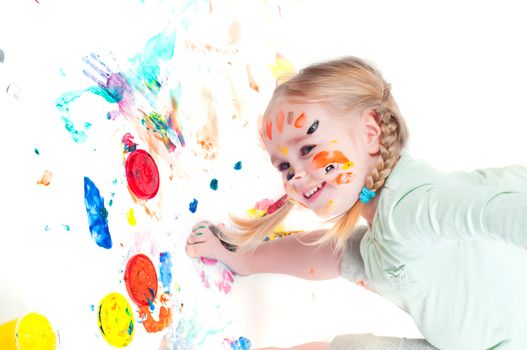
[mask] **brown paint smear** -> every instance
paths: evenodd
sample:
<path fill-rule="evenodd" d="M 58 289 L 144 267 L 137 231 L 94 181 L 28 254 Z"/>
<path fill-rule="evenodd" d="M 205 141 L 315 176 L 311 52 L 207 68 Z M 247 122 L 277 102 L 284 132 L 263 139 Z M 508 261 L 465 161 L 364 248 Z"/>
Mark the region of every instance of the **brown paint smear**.
<path fill-rule="evenodd" d="M 207 111 L 208 117 L 206 122 L 202 129 L 198 131 L 197 136 L 198 144 L 202 150 L 201 155 L 204 159 L 208 160 L 212 160 L 217 157 L 218 147 L 217 141 L 218 139 L 218 123 L 216 111 L 214 107 L 213 98 L 211 92 L 207 89 L 203 89 L 202 97 L 207 107 Z"/>

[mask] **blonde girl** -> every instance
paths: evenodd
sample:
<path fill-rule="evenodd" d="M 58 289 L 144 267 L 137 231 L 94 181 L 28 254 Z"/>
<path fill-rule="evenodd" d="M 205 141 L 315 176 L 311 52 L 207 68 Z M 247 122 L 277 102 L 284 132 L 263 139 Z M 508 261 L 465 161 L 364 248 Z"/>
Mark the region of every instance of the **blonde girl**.
<path fill-rule="evenodd" d="M 206 222 L 197 223 L 188 239 L 186 249 L 188 256 L 213 258 L 223 262 L 238 274 L 281 273 L 314 280 L 344 277 L 354 281 L 364 278 L 370 289 L 387 298 L 410 314 L 426 339 L 401 339 L 363 335 L 336 336 L 332 341 L 303 344 L 289 349 L 306 350 L 373 349 L 526 349 L 527 345 L 527 255 L 527 169 L 520 166 L 451 173 L 438 171 L 423 161 L 414 159 L 405 150 L 408 131 L 388 84 L 374 66 L 353 56 L 310 65 L 292 78 L 277 86 L 261 121 L 260 131 L 271 162 L 281 174 L 286 194 L 270 207 L 264 217 L 252 220 L 232 218 L 237 232 L 230 232 Z M 320 216 L 334 221 L 332 228 L 265 242 L 264 238 L 285 218 L 294 205 L 302 205 Z M 360 216 L 366 220 L 368 227 L 356 227 Z"/>

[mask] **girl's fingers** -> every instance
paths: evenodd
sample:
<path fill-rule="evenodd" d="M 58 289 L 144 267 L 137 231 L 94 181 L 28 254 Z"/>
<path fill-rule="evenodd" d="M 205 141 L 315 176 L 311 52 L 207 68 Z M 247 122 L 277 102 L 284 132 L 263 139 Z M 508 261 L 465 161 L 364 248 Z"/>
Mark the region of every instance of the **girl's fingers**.
<path fill-rule="evenodd" d="M 186 243 L 188 245 L 193 245 L 203 243 L 206 241 L 202 238 L 204 237 L 194 236 L 189 236 Z"/>

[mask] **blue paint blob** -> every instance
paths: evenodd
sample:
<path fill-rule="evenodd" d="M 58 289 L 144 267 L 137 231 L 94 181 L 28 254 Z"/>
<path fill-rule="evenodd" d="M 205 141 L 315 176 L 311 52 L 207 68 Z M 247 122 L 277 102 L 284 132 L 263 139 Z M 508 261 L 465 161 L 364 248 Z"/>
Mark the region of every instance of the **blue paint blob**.
<path fill-rule="evenodd" d="M 108 218 L 108 213 L 104 205 L 104 199 L 95 185 L 88 177 L 84 177 L 84 200 L 89 223 L 89 229 L 92 237 L 98 246 L 108 249 L 112 248 L 112 242 L 109 230 L 107 216 Z"/>
<path fill-rule="evenodd" d="M 215 191 L 218 189 L 218 180 L 216 179 L 212 179 L 210 183 L 210 188 Z"/>
<path fill-rule="evenodd" d="M 243 162 L 239 161 L 235 163 L 234 168 L 236 170 L 241 170 L 242 167 L 242 163 Z"/>
<path fill-rule="evenodd" d="M 90 310 L 92 311 L 96 310 L 95 309 L 93 304 L 90 304 Z"/>
<path fill-rule="evenodd" d="M 159 267 L 160 273 L 159 279 L 163 285 L 165 293 L 170 293 L 170 286 L 172 282 L 172 266 L 173 266 L 171 258 L 172 258 L 169 252 L 161 252 L 160 255 L 160 269 Z"/>
<path fill-rule="evenodd" d="M 251 346 L 251 344 L 250 340 L 244 337 L 241 337 L 237 340 L 236 340 L 230 344 L 232 350 L 250 350 Z"/>
<path fill-rule="evenodd" d="M 189 205 L 189 209 L 191 213 L 195 213 L 197 209 L 198 201 L 198 200 L 194 198 L 192 202 Z"/>

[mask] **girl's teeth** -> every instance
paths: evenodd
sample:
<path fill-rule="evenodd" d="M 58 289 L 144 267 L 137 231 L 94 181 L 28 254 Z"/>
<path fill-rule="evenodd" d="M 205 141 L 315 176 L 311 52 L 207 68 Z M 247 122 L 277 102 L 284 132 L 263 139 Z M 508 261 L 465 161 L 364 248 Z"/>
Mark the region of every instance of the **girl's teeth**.
<path fill-rule="evenodd" d="M 321 188 L 321 185 L 317 185 L 319 186 L 316 186 L 312 189 L 311 190 L 304 193 L 304 196 L 308 198 L 312 196 L 315 193 Z"/>

